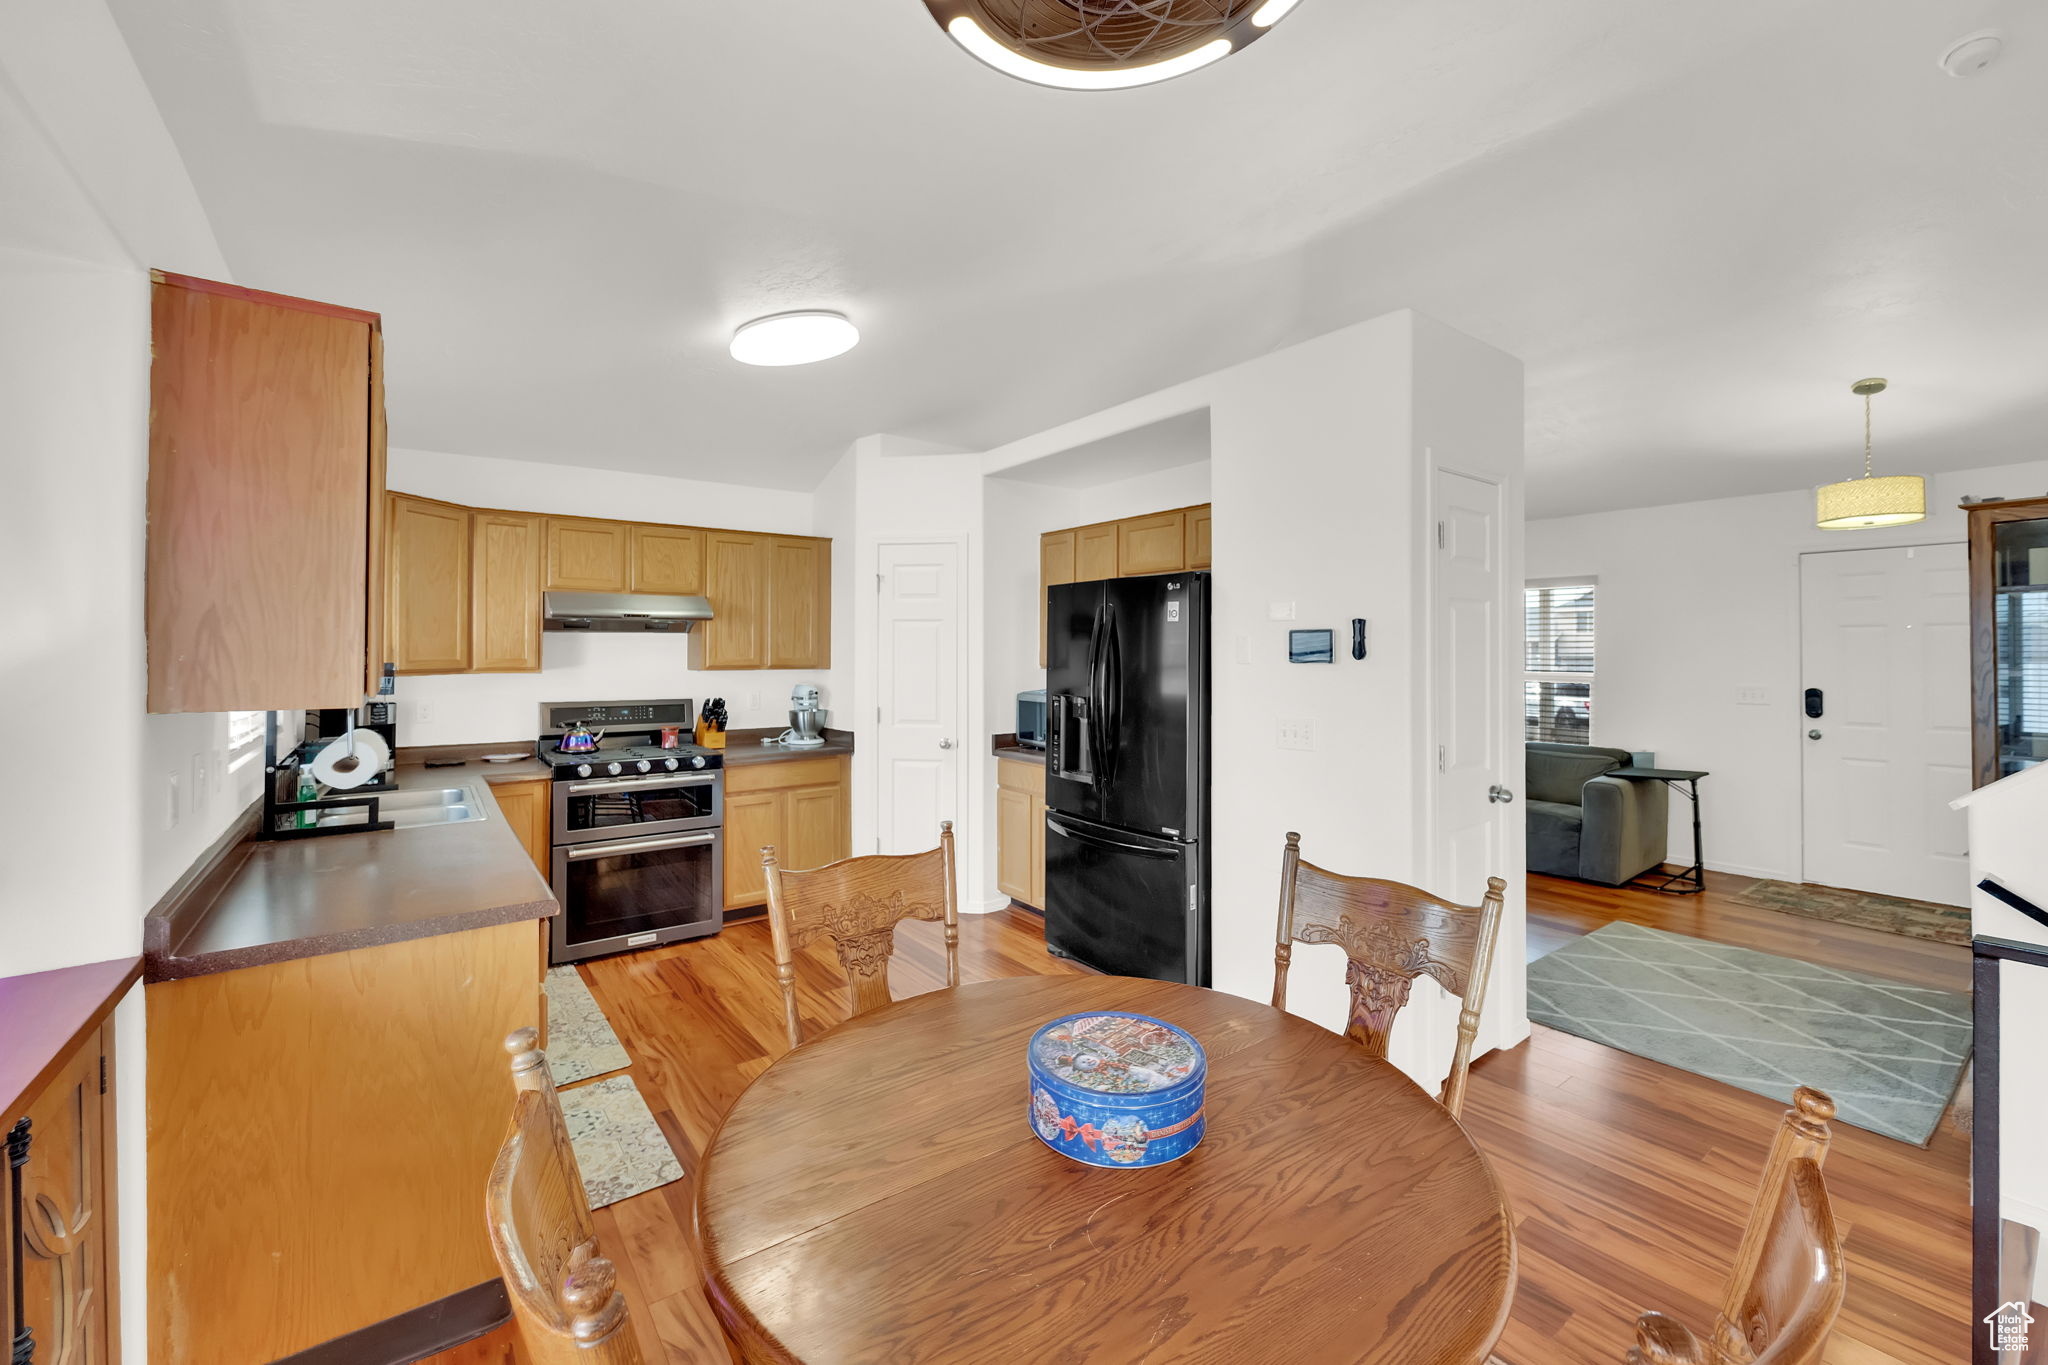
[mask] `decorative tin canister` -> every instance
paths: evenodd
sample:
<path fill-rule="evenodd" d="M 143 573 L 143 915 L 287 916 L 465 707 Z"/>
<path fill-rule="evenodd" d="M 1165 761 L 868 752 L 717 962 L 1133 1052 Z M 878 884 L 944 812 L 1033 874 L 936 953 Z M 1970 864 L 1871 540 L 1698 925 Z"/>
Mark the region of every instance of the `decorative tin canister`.
<path fill-rule="evenodd" d="M 1200 1044 L 1186 1032 L 1164 1021 L 1133 1013 L 1097 1012 L 1064 1016 L 1041 1027 L 1030 1040 L 1027 1056 L 1030 1081 L 1030 1121 L 1034 1132 L 1052 1149 L 1083 1163 L 1112 1167 L 1163 1165 L 1185 1155 L 1200 1142 L 1204 1129 L 1206 1056 Z"/>

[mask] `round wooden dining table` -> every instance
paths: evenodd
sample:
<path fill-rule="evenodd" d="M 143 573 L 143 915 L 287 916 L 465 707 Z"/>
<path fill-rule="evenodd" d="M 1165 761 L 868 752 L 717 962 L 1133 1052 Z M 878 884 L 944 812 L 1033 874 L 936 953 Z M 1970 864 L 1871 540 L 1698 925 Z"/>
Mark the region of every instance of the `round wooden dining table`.
<path fill-rule="evenodd" d="M 1127 977 L 1068 976 L 1007 979 L 926 994 L 857 1017 L 778 1060 L 737 1100 L 707 1150 L 699 1181 L 698 1232 L 713 1309 L 748 1362 L 999 1365 L 1003 1362 L 1161 1363 L 1483 1362 L 1506 1322 L 1516 1271 L 1511 1218 L 1495 1174 L 1455 1120 L 1398 1070 L 1338 1035 L 1260 1003 L 1202 988 Z M 1098 1009 L 1138 1011 L 1177 1025 L 1200 1040 L 1208 1055 L 1205 1138 L 1187 1157 L 1163 1166 L 1108 1170 L 1067 1159 L 1040 1142 L 1030 1126 L 1025 1046 L 1037 1026 L 1061 1015 Z"/>

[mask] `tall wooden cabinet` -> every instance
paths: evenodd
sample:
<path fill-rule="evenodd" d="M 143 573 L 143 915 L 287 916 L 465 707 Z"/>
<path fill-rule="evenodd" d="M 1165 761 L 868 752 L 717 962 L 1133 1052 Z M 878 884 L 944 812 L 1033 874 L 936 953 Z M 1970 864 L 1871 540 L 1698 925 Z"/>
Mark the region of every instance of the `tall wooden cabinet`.
<path fill-rule="evenodd" d="M 372 687 L 381 664 L 376 547 L 380 545 L 384 470 L 380 325 L 376 314 L 153 271 L 150 447 L 146 565 L 147 708 L 152 713 L 355 706 Z"/>
<path fill-rule="evenodd" d="M 1971 610 L 1973 749 L 1973 786 L 1981 787 L 2048 759 L 2048 497 L 1967 504 Z"/>

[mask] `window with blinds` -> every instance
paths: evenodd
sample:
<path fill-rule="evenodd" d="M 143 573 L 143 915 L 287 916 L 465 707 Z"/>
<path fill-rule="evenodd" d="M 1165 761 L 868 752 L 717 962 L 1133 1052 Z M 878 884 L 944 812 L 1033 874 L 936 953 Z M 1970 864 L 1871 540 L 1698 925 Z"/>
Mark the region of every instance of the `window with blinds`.
<path fill-rule="evenodd" d="M 1525 587 L 1525 738 L 1533 741 L 1590 744 L 1595 662 L 1595 583 L 1579 581 L 1534 583 Z"/>

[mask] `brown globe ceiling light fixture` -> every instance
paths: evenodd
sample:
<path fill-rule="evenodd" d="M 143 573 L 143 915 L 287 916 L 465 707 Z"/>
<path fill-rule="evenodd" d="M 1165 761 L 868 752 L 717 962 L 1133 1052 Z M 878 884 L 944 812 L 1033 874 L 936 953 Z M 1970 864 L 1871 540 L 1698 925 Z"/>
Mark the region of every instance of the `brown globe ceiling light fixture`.
<path fill-rule="evenodd" d="M 1257 40 L 1298 4 L 1300 0 L 924 0 L 936 20 L 961 47 L 987 65 L 1021 80 L 1067 89 L 1106 90 L 1153 84 L 1202 68 Z"/>

